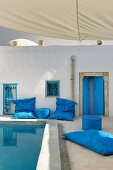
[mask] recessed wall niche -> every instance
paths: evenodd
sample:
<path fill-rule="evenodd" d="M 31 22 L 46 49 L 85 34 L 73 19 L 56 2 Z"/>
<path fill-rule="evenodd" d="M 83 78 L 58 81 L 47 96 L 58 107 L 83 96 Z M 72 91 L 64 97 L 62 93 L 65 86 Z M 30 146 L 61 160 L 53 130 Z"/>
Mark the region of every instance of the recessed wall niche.
<path fill-rule="evenodd" d="M 52 80 L 48 81 L 48 79 L 45 84 L 45 96 L 48 97 L 60 97 L 60 80 Z"/>

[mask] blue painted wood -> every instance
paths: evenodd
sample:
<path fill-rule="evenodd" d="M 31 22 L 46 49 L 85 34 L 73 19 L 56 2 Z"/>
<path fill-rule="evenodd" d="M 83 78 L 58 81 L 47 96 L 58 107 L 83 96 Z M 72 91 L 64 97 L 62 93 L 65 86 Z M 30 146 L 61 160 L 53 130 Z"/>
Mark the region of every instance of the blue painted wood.
<path fill-rule="evenodd" d="M 3 114 L 11 114 L 10 109 L 11 111 L 11 106 L 12 100 L 17 99 L 17 85 L 19 84 L 15 83 L 3 83 Z M 14 94 L 13 96 L 12 90 L 14 90 L 16 92 L 14 97 Z"/>
<path fill-rule="evenodd" d="M 99 115 L 104 115 L 104 81 L 103 77 L 94 77 L 94 114 Z"/>
<path fill-rule="evenodd" d="M 89 77 L 84 76 L 83 79 L 83 84 L 82 82 L 83 86 L 83 104 L 82 107 L 83 105 L 82 111 L 83 109 L 83 115 L 84 115 L 88 114 L 86 115 L 90 114 L 89 111 Z"/>

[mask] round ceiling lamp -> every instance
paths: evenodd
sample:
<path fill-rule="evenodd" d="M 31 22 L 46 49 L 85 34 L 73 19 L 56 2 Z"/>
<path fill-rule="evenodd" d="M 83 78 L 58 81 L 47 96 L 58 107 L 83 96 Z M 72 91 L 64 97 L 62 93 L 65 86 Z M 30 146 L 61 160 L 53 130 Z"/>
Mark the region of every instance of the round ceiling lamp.
<path fill-rule="evenodd" d="M 102 45 L 102 40 L 97 40 L 97 45 Z"/>

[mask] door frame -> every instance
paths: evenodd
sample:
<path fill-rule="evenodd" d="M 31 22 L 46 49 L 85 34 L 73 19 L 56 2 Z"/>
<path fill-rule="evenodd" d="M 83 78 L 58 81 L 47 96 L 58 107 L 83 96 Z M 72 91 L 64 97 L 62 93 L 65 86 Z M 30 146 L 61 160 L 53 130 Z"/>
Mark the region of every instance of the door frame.
<path fill-rule="evenodd" d="M 104 116 L 109 116 L 109 72 L 79 72 L 79 114 L 81 117 L 82 113 L 82 102 L 83 94 L 82 81 L 84 76 L 91 76 L 89 77 L 98 76 L 102 76 L 104 80 L 104 104 L 105 112 Z"/>

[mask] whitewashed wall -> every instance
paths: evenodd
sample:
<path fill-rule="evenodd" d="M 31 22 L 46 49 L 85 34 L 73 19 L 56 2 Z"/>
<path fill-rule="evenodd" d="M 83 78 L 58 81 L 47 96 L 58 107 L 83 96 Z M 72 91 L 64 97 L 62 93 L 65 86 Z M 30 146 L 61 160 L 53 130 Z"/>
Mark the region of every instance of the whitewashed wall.
<path fill-rule="evenodd" d="M 113 107 L 112 103 L 113 97 L 113 46 L 80 46 L 70 47 L 52 46 L 50 47 L 0 47 L 0 102 L 0 112 L 2 115 L 2 83 L 18 83 L 18 98 L 37 97 L 37 107 L 50 107 L 53 111 L 55 108 L 55 98 L 45 98 L 45 80 L 60 80 L 60 96 L 64 98 L 70 98 L 70 55 L 76 55 L 75 74 L 75 96 L 77 103 L 79 100 L 79 72 L 109 72 L 110 78 L 110 85 L 109 83 L 110 91 L 109 89 L 110 95 L 110 115 L 113 115 Z"/>

